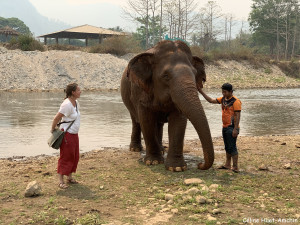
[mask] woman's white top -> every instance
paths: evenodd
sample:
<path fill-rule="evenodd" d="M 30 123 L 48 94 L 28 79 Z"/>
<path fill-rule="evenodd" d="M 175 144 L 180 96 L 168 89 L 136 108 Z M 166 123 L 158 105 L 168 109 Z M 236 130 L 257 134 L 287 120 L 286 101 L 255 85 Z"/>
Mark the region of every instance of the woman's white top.
<path fill-rule="evenodd" d="M 61 122 L 67 121 L 66 122 L 75 120 L 74 122 L 67 132 L 72 134 L 76 134 L 79 132 L 80 124 L 80 117 L 79 104 L 77 100 L 76 99 L 77 109 L 73 105 L 67 97 L 61 105 L 59 111 L 61 113 L 64 115 Z M 70 124 L 71 123 L 64 123 L 60 125 L 60 129 L 64 129 L 65 132 L 66 130 Z"/>

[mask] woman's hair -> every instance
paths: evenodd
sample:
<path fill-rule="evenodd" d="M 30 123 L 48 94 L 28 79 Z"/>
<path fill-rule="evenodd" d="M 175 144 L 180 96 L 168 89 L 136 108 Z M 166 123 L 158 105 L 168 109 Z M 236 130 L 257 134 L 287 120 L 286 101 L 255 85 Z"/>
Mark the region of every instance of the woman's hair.
<path fill-rule="evenodd" d="M 78 84 L 76 83 L 70 83 L 70 85 L 69 83 L 64 91 L 66 94 L 66 95 L 65 99 L 72 96 L 72 93 L 74 90 L 75 92 L 78 86 Z"/>

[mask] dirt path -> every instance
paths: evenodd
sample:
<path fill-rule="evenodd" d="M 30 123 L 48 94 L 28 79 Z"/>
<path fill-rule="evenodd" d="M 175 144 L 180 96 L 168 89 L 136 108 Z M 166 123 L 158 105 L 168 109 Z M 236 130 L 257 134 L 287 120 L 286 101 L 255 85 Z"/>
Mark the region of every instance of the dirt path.
<path fill-rule="evenodd" d="M 263 222 L 274 222 L 280 225 L 283 219 L 288 220 L 290 224 L 298 224 L 300 220 L 300 136 L 239 137 L 238 144 L 240 155 L 241 172 L 237 174 L 230 171 L 219 170 L 215 168 L 224 161 L 224 153 L 222 139 L 214 139 L 215 153 L 216 159 L 213 168 L 207 171 L 196 170 L 196 165 L 202 158 L 202 153 L 199 149 L 199 140 L 186 141 L 184 150 L 189 170 L 182 173 L 173 173 L 165 170 L 163 165 L 147 167 L 141 161 L 141 154 L 130 152 L 126 149 L 107 149 L 82 154 L 75 178 L 81 182 L 65 190 L 60 190 L 57 186 L 56 169 L 57 157 L 38 157 L 21 161 L 7 160 L 0 160 L 0 224 L 128 224 L 242 224 L 246 222 L 254 224 L 263 224 Z M 28 183 L 34 180 L 38 181 L 42 187 L 42 195 L 34 198 L 24 198 L 24 191 Z M 202 183 L 190 186 L 183 184 L 186 178 L 201 178 Z M 291 166 L 285 170 L 284 166 Z"/>

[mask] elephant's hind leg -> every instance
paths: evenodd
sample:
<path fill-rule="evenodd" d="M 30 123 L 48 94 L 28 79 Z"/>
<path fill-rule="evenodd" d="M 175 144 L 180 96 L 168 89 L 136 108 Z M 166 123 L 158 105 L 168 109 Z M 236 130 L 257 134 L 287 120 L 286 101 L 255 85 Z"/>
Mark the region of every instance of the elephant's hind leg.
<path fill-rule="evenodd" d="M 135 118 L 131 115 L 132 123 L 132 132 L 131 136 L 130 151 L 137 152 L 139 152 L 143 150 L 143 148 L 141 142 L 141 129 L 140 124 L 136 122 Z"/>

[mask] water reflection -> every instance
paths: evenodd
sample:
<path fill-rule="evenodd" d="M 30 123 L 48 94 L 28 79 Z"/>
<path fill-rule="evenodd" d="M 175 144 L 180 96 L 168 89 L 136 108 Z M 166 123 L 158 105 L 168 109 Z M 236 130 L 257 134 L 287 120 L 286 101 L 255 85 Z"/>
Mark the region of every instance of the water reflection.
<path fill-rule="evenodd" d="M 48 147 L 46 143 L 48 138 L 52 120 L 58 109 L 64 97 L 64 93 L 16 93 L 0 92 L 0 157 L 22 156 L 30 156 L 42 154 L 51 154 L 59 152 Z M 242 102 L 241 135 L 261 135 L 284 134 L 300 134 L 300 129 L 299 125 L 300 119 L 300 114 L 298 113 L 300 106 L 300 89 L 266 89 L 264 90 L 239 90 L 234 93 Z M 84 92 L 80 99 L 81 110 L 80 149 L 83 152 L 107 146 L 114 147 L 124 146 L 129 144 L 131 132 L 131 120 L 129 114 L 122 101 L 119 93 Z M 210 104 L 205 101 L 201 95 L 201 101 L 208 119 L 212 135 L 213 137 L 221 136 L 221 130 L 222 126 L 220 105 Z M 197 138 L 197 134 L 192 125 L 188 122 L 186 134 L 186 139 L 192 139 Z M 221 97 L 221 90 L 211 90 L 206 92 L 212 97 Z M 164 139 L 167 140 L 167 123 L 164 128 Z"/>

